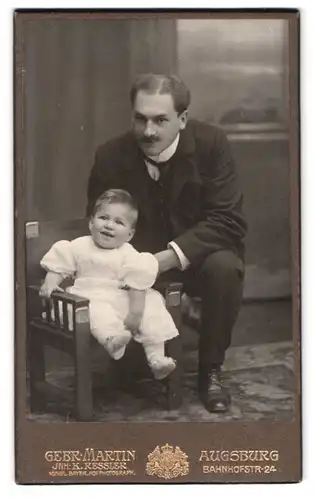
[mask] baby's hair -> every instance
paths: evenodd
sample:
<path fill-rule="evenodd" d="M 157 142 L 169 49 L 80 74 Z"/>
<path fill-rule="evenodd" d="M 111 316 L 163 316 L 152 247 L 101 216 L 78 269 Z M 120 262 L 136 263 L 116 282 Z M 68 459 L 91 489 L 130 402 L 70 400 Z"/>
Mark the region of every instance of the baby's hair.
<path fill-rule="evenodd" d="M 135 227 L 137 221 L 138 215 L 138 208 L 136 203 L 134 199 L 130 194 L 130 193 L 124 190 L 120 189 L 111 189 L 104 192 L 96 201 L 93 209 L 92 216 L 93 217 L 101 207 L 104 203 L 113 204 L 117 203 L 125 205 L 129 207 L 131 212 L 132 212 L 133 218 L 132 226 Z"/>

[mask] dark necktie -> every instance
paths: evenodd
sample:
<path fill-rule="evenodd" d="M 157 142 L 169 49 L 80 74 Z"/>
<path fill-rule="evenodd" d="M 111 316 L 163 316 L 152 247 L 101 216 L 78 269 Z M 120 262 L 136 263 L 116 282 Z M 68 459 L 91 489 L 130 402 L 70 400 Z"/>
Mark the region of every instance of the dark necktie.
<path fill-rule="evenodd" d="M 169 161 L 160 162 L 156 162 L 156 161 L 146 156 L 144 156 L 145 161 L 149 163 L 154 166 L 155 166 L 160 169 L 162 169 L 168 165 L 169 163 Z"/>
<path fill-rule="evenodd" d="M 164 181 L 165 175 L 167 172 L 169 164 L 169 161 L 160 162 L 156 162 L 156 161 L 148 157 L 144 156 L 145 161 L 150 164 L 158 168 L 160 175 L 159 181 L 162 182 Z"/>

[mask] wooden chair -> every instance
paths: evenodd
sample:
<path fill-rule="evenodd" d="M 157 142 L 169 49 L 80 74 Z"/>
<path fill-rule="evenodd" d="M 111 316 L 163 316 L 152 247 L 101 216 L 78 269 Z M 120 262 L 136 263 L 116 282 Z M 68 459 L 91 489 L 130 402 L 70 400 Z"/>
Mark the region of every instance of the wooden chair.
<path fill-rule="evenodd" d="M 44 412 L 46 408 L 46 398 L 49 393 L 59 396 L 72 396 L 75 414 L 77 421 L 93 421 L 93 404 L 91 350 L 98 344 L 90 333 L 88 316 L 89 300 L 66 292 L 54 292 L 50 300 L 42 300 L 38 294 L 41 281 L 45 274 L 39 265 L 40 260 L 54 242 L 65 239 L 70 240 L 88 233 L 88 224 L 87 219 L 77 219 L 72 221 L 46 222 L 31 222 L 26 224 L 27 299 L 27 321 L 28 325 L 27 344 L 27 349 L 30 395 L 30 411 L 34 413 Z M 49 346 L 69 354 L 73 361 L 74 369 L 74 391 L 67 389 L 62 390 L 51 387 L 46 380 L 45 349 Z M 166 403 L 169 410 L 178 408 L 181 403 L 182 394 L 181 387 L 181 342 L 179 337 L 166 342 L 166 353 L 177 361 L 177 366 L 173 373 L 160 385 L 166 385 Z M 181 283 L 170 283 L 165 285 L 159 284 L 164 289 L 166 305 L 172 316 L 178 329 L 180 330 L 181 314 L 180 306 L 181 298 Z M 70 307 L 73 314 L 68 315 Z M 53 306 L 54 314 L 50 314 Z"/>

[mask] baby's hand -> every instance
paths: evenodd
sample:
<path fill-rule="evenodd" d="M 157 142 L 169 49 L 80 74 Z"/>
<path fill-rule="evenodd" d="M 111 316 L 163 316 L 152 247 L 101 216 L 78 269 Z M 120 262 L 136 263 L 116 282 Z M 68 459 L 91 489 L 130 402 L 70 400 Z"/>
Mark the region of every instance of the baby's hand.
<path fill-rule="evenodd" d="M 54 285 L 44 282 L 40 289 L 39 293 L 40 297 L 46 298 L 50 298 L 51 295 L 53 291 L 59 291 L 63 292 L 64 290 L 60 287 L 58 285 Z"/>
<path fill-rule="evenodd" d="M 127 329 L 132 333 L 130 334 L 135 334 L 139 332 L 139 330 L 142 318 L 142 314 L 139 313 L 129 312 L 125 320 L 125 325 Z"/>

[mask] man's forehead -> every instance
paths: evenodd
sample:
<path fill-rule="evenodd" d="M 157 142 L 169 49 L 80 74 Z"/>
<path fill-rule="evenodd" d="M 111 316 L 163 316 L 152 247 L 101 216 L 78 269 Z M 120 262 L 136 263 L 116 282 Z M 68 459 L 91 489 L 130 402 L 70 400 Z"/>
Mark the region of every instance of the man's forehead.
<path fill-rule="evenodd" d="M 167 114 L 175 111 L 173 99 L 172 95 L 168 93 L 164 94 L 156 93 L 150 93 L 140 90 L 139 90 L 136 96 L 134 103 L 134 111 L 148 115 L 158 115 Z"/>

